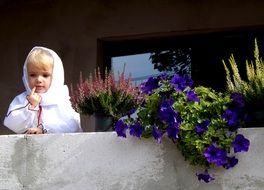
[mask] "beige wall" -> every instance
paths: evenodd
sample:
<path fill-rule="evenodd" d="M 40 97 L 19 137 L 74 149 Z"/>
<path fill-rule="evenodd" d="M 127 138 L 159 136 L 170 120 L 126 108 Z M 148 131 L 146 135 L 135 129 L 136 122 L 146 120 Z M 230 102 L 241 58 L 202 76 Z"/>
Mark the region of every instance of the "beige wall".
<path fill-rule="evenodd" d="M 22 66 L 25 58 L 30 49 L 36 45 L 40 45 L 48 47 L 55 50 L 60 56 L 64 62 L 66 83 L 69 85 L 78 81 L 79 73 L 81 71 L 86 75 L 93 71 L 101 55 L 97 55 L 97 40 L 112 37 L 116 38 L 121 37 L 130 38 L 130 36 L 138 36 L 175 35 L 179 35 L 185 33 L 194 33 L 216 31 L 235 28 L 252 27 L 264 27 L 264 2 L 259 0 L 245 1 L 241 0 L 233 1 L 222 0 L 215 3 L 217 1 L 169 0 L 132 0 L 128 1 L 120 0 L 113 1 L 101 0 L 80 1 L 54 0 L 27 0 L 27 1 L 15 0 L 11 1 L 7 0 L 0 3 L 0 47 L 2 72 L 0 82 L 2 93 L 0 97 L 0 113 L 1 125 L 9 104 L 15 95 L 23 91 L 23 87 L 21 79 L 22 75 Z M 0 133 L 5 134 L 11 133 L 6 129 L 1 127 Z"/>

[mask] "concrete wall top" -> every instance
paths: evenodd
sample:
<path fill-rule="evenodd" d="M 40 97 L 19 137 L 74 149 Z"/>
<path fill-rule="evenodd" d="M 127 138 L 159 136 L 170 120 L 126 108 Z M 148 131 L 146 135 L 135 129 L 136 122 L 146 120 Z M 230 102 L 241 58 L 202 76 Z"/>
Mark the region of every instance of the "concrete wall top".
<path fill-rule="evenodd" d="M 162 144 L 158 144 L 152 139 L 139 139 L 132 137 L 125 139 L 119 137 L 113 132 L 68 134 L 32 135 L 4 135 L 0 136 L 0 189 L 11 190 L 61 190 L 71 190 L 75 189 L 82 190 L 132 190 L 136 189 L 145 190 L 161 190 L 165 189 L 170 190 L 226 190 L 235 189 L 258 190 L 263 188 L 264 184 L 264 147 L 262 146 L 264 137 L 264 130 L 260 128 L 242 129 L 241 131 L 246 137 L 250 139 L 251 143 L 249 152 L 240 154 L 238 165 L 231 170 L 217 169 L 210 171 L 217 180 L 207 184 L 198 181 L 195 172 L 201 172 L 201 169 L 191 166 L 187 163 L 171 141 L 164 137 Z"/>

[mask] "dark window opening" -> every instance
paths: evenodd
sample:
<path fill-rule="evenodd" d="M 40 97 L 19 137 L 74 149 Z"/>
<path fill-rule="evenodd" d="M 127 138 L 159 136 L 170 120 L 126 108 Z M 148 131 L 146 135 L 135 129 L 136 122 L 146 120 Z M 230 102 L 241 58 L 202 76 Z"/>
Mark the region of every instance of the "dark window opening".
<path fill-rule="evenodd" d="M 99 66 L 102 66 L 110 68 L 113 66 L 113 60 L 119 58 L 121 59 L 127 56 L 132 56 L 147 55 L 152 62 L 152 67 L 157 70 L 161 71 L 173 72 L 177 70 L 180 74 L 186 74 L 191 76 L 195 83 L 195 85 L 200 85 L 209 86 L 217 90 L 224 90 L 226 82 L 224 69 L 222 61 L 223 60 L 227 61 L 233 53 L 243 79 L 245 76 L 245 64 L 246 60 L 253 60 L 254 52 L 254 39 L 257 38 L 261 58 L 264 53 L 262 50 L 264 46 L 264 28 L 261 29 L 232 31 L 197 34 L 160 37 L 149 37 L 130 39 L 101 39 L 98 41 L 99 45 L 99 52 L 102 57 L 101 64 L 99 60 Z M 140 64 L 134 65 L 138 69 L 144 69 L 144 65 L 140 68 Z M 163 60 L 163 64 L 160 64 L 160 60 Z M 167 57 L 162 55 L 167 53 Z M 127 60 L 123 59 L 124 64 Z M 149 76 L 147 72 L 145 76 Z M 129 68 L 126 72 L 129 73 Z M 155 70 L 154 74 L 157 74 Z"/>

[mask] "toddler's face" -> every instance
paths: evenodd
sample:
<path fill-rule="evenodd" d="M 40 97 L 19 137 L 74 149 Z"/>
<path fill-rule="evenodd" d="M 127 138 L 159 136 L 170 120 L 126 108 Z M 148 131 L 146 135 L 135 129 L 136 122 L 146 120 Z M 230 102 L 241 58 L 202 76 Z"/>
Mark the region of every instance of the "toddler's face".
<path fill-rule="evenodd" d="M 47 92 L 50 87 L 52 80 L 52 76 L 53 68 L 51 64 L 45 66 L 45 68 L 40 68 L 38 67 L 34 64 L 28 64 L 27 68 L 28 76 L 28 80 L 29 86 L 32 90 L 33 87 L 36 87 L 35 93 L 43 93 Z"/>

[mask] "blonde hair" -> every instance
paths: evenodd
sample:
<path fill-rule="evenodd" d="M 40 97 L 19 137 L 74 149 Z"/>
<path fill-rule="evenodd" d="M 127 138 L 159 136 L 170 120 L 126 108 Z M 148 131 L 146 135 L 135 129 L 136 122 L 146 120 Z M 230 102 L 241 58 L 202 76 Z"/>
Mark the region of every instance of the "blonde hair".
<path fill-rule="evenodd" d="M 35 49 L 28 55 L 27 62 L 27 68 L 29 64 L 30 65 L 33 65 L 38 69 L 44 70 L 51 66 L 53 66 L 53 58 L 50 52 L 47 51 L 42 49 Z"/>

